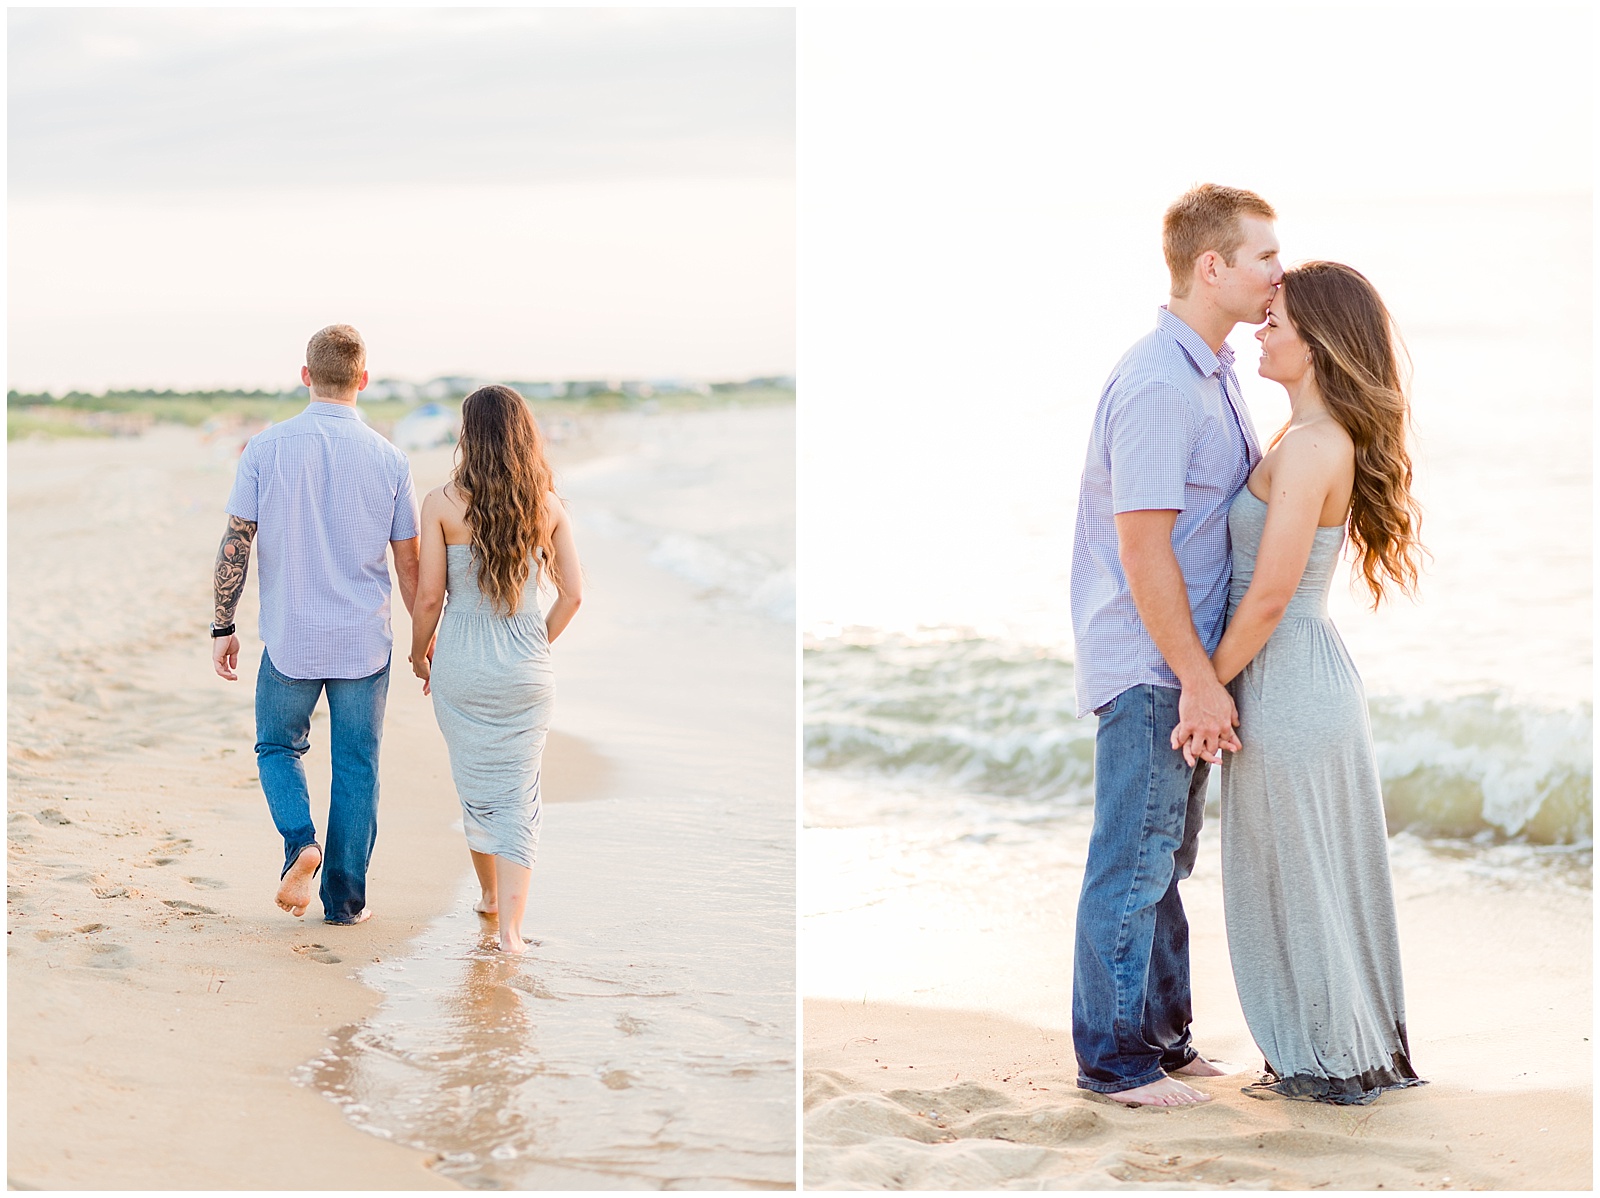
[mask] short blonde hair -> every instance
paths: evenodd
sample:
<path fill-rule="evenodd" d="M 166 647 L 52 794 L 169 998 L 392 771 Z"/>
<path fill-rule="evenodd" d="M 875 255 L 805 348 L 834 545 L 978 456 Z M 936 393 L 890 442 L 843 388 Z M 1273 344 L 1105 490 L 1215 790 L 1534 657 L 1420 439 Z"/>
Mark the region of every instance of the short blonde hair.
<path fill-rule="evenodd" d="M 1176 298 L 1185 298 L 1189 292 L 1195 260 L 1206 251 L 1216 251 L 1231 268 L 1244 236 L 1240 217 L 1248 214 L 1275 221 L 1276 213 L 1268 203 L 1255 193 L 1241 189 L 1207 183 L 1192 188 L 1170 206 L 1163 219 L 1163 249 L 1171 277 L 1171 294 Z"/>
<path fill-rule="evenodd" d="M 357 330 L 346 324 L 335 324 L 323 328 L 311 338 L 306 351 L 306 365 L 315 389 L 326 392 L 344 392 L 356 387 L 365 368 L 366 356 L 364 341 Z"/>

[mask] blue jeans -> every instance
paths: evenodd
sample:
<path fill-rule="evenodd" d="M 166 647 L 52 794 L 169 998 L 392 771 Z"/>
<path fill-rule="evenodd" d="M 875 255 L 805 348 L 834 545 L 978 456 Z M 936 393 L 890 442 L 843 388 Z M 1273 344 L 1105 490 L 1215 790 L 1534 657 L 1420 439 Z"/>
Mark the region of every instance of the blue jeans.
<path fill-rule="evenodd" d="M 314 680 L 291 679 L 276 670 L 264 649 L 256 687 L 257 771 L 274 822 L 285 843 L 285 875 L 304 848 L 317 843 L 301 756 L 309 749 L 310 716 L 320 695 L 326 688 L 329 708 L 332 781 L 320 895 L 327 923 L 353 924 L 365 906 L 366 874 L 376 837 L 379 790 L 379 753 L 389 680 L 389 665 L 367 678 Z"/>
<path fill-rule="evenodd" d="M 1169 737 L 1178 720 L 1180 690 L 1139 684 L 1097 711 L 1094 823 L 1078 909 L 1073 988 L 1073 1040 L 1079 1067 L 1078 1087 L 1112 1094 L 1153 1082 L 1193 1061 L 1187 922 L 1177 884 L 1193 872 L 1204 813 L 1207 764 L 1189 768 L 1180 752 L 1170 749 Z"/>

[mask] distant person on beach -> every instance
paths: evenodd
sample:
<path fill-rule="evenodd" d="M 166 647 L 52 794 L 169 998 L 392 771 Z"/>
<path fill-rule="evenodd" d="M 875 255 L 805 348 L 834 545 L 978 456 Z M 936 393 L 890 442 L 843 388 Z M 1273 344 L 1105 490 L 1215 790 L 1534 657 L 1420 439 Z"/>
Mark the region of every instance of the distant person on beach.
<path fill-rule="evenodd" d="M 312 399 L 303 413 L 252 436 L 243 451 L 228 504 L 228 527 L 216 557 L 212 663 L 218 676 L 236 681 L 240 642 L 233 623 L 254 543 L 259 545 L 260 633 L 264 645 L 256 686 L 256 749 L 260 782 L 286 852 L 276 903 L 297 918 L 306 912 L 317 872 L 322 871 L 320 895 L 326 923 L 349 926 L 367 920 L 366 875 L 376 837 L 380 747 L 392 648 L 388 554 L 392 553 L 402 598 L 409 611 L 416 591 L 419 563 L 417 511 L 406 455 L 364 424 L 356 412 L 357 394 L 368 385 L 365 344 L 350 325 L 331 325 L 311 337 L 301 375 Z M 301 758 L 308 749 L 312 711 L 324 690 L 328 697 L 332 778 L 325 847 L 317 840 Z"/>
<path fill-rule="evenodd" d="M 1156 327 L 1122 356 L 1103 389 L 1094 420 L 1080 492 L 1071 578 L 1078 715 L 1096 714 L 1094 821 L 1078 910 L 1073 987 L 1073 1034 L 1081 1087 L 1129 1104 L 1185 1105 L 1210 1097 L 1180 1078 L 1223 1074 L 1192 1046 L 1188 926 L 1177 886 L 1195 864 L 1209 765 L 1239 746 L 1236 704 L 1213 670 L 1210 656 L 1222 635 L 1230 578 L 1228 512 L 1262 454 L 1238 386 L 1227 336 L 1239 322 L 1261 323 L 1282 277 L 1272 207 L 1252 192 L 1206 183 L 1183 195 L 1164 215 L 1163 246 L 1171 277 L 1171 299 L 1157 314 Z M 1194 760 L 1170 742 L 1181 722 Z"/>
<path fill-rule="evenodd" d="M 476 911 L 498 919 L 498 948 L 511 955 L 526 952 L 522 926 L 541 826 L 541 765 L 554 694 L 550 645 L 568 625 L 582 602 L 582 577 L 570 518 L 555 491 L 540 432 L 524 399 L 510 387 L 486 385 L 464 399 L 457 465 L 449 482 L 425 495 L 422 507 L 420 572 L 414 616 L 411 664 L 433 698 L 436 718 L 446 740 L 471 859 L 482 891 Z M 541 581 L 555 588 L 555 599 L 542 615 L 536 597 Z"/>
<path fill-rule="evenodd" d="M 1410 1060 L 1384 810 L 1363 684 L 1328 614 L 1327 599 L 1347 533 L 1375 607 L 1391 587 L 1414 594 L 1420 569 L 1420 511 L 1411 493 L 1412 468 L 1405 441 L 1408 412 L 1392 319 L 1374 288 L 1359 272 L 1334 262 L 1311 262 L 1287 271 L 1261 331 L 1261 376 L 1280 383 L 1291 397 L 1291 416 L 1230 507 L 1233 567 L 1227 628 L 1212 656 L 1216 678 L 1233 692 L 1243 744 L 1222 766 L 1222 863 L 1229 950 L 1243 1013 L 1269 1072 L 1256 1090 L 1343 1104 L 1371 1102 L 1381 1091 L 1420 1084 Z M 1205 725 L 1184 720 L 1173 730 L 1171 743 L 1192 759 L 1205 756 Z"/>

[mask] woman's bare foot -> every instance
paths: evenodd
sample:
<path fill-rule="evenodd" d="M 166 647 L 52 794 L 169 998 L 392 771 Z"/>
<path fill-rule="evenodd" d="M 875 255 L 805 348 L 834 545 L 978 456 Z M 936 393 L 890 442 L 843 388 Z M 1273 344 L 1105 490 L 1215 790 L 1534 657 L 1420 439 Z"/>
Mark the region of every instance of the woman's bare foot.
<path fill-rule="evenodd" d="M 483 915 L 497 915 L 499 909 L 496 899 L 492 893 L 486 891 L 472 909 L 476 912 Z"/>
<path fill-rule="evenodd" d="M 1183 1067 L 1169 1072 L 1169 1076 L 1218 1077 L 1225 1076 L 1240 1070 L 1208 1061 L 1202 1056 L 1197 1055 L 1193 1060 Z"/>
<path fill-rule="evenodd" d="M 1126 1105 L 1175 1106 L 1192 1105 L 1211 1101 L 1210 1096 L 1171 1077 L 1167 1077 L 1142 1086 L 1106 1095 L 1110 1099 Z"/>
<path fill-rule="evenodd" d="M 500 951 L 509 955 L 520 955 L 527 952 L 528 947 L 525 941 L 519 936 L 507 936 L 503 934 L 500 938 L 498 945 Z"/>
<path fill-rule="evenodd" d="M 312 881 L 322 860 L 320 849 L 315 845 L 309 845 L 302 849 L 291 867 L 283 877 L 275 900 L 278 906 L 295 917 L 304 916 L 312 897 Z"/>

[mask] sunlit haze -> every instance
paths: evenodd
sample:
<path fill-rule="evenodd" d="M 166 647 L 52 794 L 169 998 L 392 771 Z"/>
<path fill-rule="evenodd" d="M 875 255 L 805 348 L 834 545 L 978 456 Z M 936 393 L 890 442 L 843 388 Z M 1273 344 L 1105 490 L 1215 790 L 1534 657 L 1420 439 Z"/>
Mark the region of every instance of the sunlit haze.
<path fill-rule="evenodd" d="M 374 375 L 420 380 L 446 374 L 525 379 L 685 377 L 711 380 L 794 372 L 794 18 L 787 10 L 37 9 L 9 13 L 9 386 L 21 389 L 294 386 L 308 335 L 337 320 L 363 330 Z"/>

